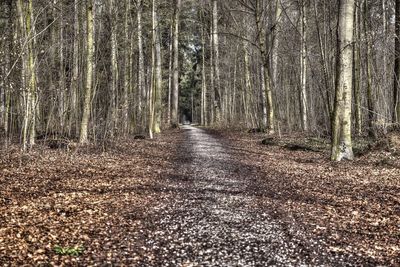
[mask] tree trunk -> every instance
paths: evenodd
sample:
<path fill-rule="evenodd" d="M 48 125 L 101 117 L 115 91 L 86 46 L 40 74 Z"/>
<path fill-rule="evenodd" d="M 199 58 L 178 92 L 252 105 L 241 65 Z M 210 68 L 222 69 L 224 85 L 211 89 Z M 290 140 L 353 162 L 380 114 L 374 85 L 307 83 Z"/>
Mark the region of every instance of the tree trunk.
<path fill-rule="evenodd" d="M 202 43 L 202 66 L 201 71 L 202 77 L 201 98 L 201 125 L 205 125 L 206 126 L 208 121 L 207 114 L 207 90 L 206 69 L 206 48 L 205 39 L 204 18 L 204 14 L 203 5 L 201 10 L 202 14 L 201 16 L 202 20 L 201 45 Z"/>
<path fill-rule="evenodd" d="M 300 58 L 301 66 L 301 77 L 300 100 L 300 111 L 302 128 L 304 131 L 308 131 L 308 110 L 307 87 L 307 57 L 308 59 L 307 52 L 307 28 L 306 5 L 306 0 L 303 0 L 301 4 L 301 16 L 300 25 L 301 31 L 300 29 L 301 35 L 301 60 Z"/>
<path fill-rule="evenodd" d="M 218 126 L 221 122 L 222 118 L 222 108 L 221 104 L 222 100 L 221 92 L 220 71 L 220 64 L 219 45 L 218 22 L 218 1 L 216 0 L 212 0 L 212 10 L 213 16 L 212 14 L 213 25 L 212 30 L 213 28 L 212 36 L 213 34 L 213 41 L 214 61 L 215 83 L 215 122 Z"/>
<path fill-rule="evenodd" d="M 210 41 L 209 45 L 210 49 L 209 48 L 210 57 L 209 61 L 210 75 L 210 91 L 211 95 L 210 116 L 210 123 L 213 124 L 215 123 L 215 96 L 215 86 L 214 59 L 214 51 L 213 46 L 214 48 L 213 28 L 213 23 L 211 20 L 210 29 Z"/>
<path fill-rule="evenodd" d="M 138 43 L 138 81 L 138 94 L 139 92 L 138 101 L 138 117 L 141 122 L 141 131 L 143 131 L 145 126 L 145 114 L 146 114 L 145 110 L 146 100 L 145 76 L 144 55 L 143 47 L 142 24 L 142 18 L 143 0 L 138 0 L 137 7 L 137 21 Z"/>
<path fill-rule="evenodd" d="M 125 36 L 124 44 L 124 77 L 123 98 L 122 107 L 123 133 L 125 134 L 129 133 L 129 101 L 130 81 L 130 63 L 131 58 L 130 53 L 130 42 L 127 40 L 130 40 L 129 31 L 129 24 L 131 7 L 130 0 L 125 0 L 125 7 L 124 30 L 124 38 Z"/>
<path fill-rule="evenodd" d="M 179 30 L 180 18 L 181 0 L 175 0 L 174 21 L 174 25 L 173 48 L 173 71 L 172 102 L 171 119 L 171 123 L 173 127 L 177 127 L 179 124 L 178 112 L 179 102 Z"/>
<path fill-rule="evenodd" d="M 79 76 L 79 66 L 80 58 L 79 47 L 80 25 L 79 20 L 80 6 L 79 4 L 80 0 L 74 0 L 74 29 L 73 48 L 73 52 L 72 75 L 70 91 L 71 91 L 71 102 L 70 107 L 71 111 L 70 118 L 70 128 L 74 126 L 74 135 L 78 134 L 78 113 L 79 115 L 78 108 L 78 94 L 80 81 Z"/>
<path fill-rule="evenodd" d="M 272 90 L 271 86 L 270 75 L 269 56 L 267 52 L 267 46 L 266 41 L 267 41 L 265 29 L 265 25 L 263 25 L 263 16 L 262 12 L 265 11 L 262 5 L 262 1 L 256 1 L 255 17 L 258 40 L 259 49 L 260 49 L 261 58 L 263 66 L 264 78 L 264 86 L 265 90 L 267 111 L 268 123 L 268 134 L 275 134 L 275 118 L 273 101 Z"/>
<path fill-rule="evenodd" d="M 21 31 L 22 41 L 23 39 L 22 49 L 26 49 L 26 55 L 22 56 L 23 64 L 22 74 L 23 78 L 23 82 L 28 83 L 27 87 L 24 91 L 25 99 L 25 110 L 22 134 L 23 151 L 27 149 L 28 143 L 31 146 L 35 144 L 35 132 L 36 108 L 35 104 L 36 100 L 36 84 L 35 61 L 34 51 L 35 35 L 35 30 L 33 17 L 33 9 L 32 0 L 25 2 L 18 0 L 17 3 L 17 8 L 19 15 L 19 20 Z"/>
<path fill-rule="evenodd" d="M 172 90 L 173 70 L 173 40 L 173 31 L 174 31 L 173 27 L 173 23 L 171 23 L 170 28 L 170 34 L 169 53 L 169 57 L 168 76 L 168 94 L 167 113 L 167 125 L 171 125 L 171 106 Z"/>
<path fill-rule="evenodd" d="M 116 21 L 117 19 L 114 0 L 109 0 L 109 7 L 111 26 L 111 64 L 110 99 L 110 105 L 109 109 L 111 129 L 110 130 L 111 137 L 113 137 L 118 124 L 117 119 L 117 91 L 119 75 L 118 69 L 118 65 L 117 50 L 118 48 L 116 28 Z"/>
<path fill-rule="evenodd" d="M 273 77 L 273 82 L 275 89 L 277 85 L 278 69 L 278 59 L 279 61 L 278 55 L 279 39 L 279 35 L 281 27 L 281 21 L 282 11 L 281 0 L 276 0 L 275 21 L 275 23 L 273 31 L 272 58 L 272 62 L 273 66 L 272 65 Z"/>
<path fill-rule="evenodd" d="M 92 90 L 93 76 L 94 52 L 94 27 L 93 0 L 86 0 L 87 22 L 87 40 L 86 71 L 86 80 L 84 101 L 83 112 L 81 123 L 81 128 L 79 141 L 82 143 L 88 143 L 88 127 L 90 115 L 91 107 Z"/>
<path fill-rule="evenodd" d="M 374 126 L 376 117 L 375 114 L 374 95 L 373 97 L 372 86 L 372 50 L 370 37 L 369 30 L 369 23 L 368 5 L 368 1 L 364 1 L 364 18 L 363 16 L 364 24 L 364 35 L 366 42 L 366 64 L 367 86 L 367 96 L 368 118 L 368 133 L 370 137 L 376 137 Z"/>
<path fill-rule="evenodd" d="M 162 104 L 162 70 L 161 49 L 160 28 L 158 14 L 158 0 L 153 0 L 153 31 L 154 53 L 155 58 L 154 62 L 155 64 L 153 67 L 155 68 L 154 87 L 154 121 L 152 126 L 154 133 L 161 133 L 161 126 Z"/>
<path fill-rule="evenodd" d="M 352 99 L 351 95 L 352 83 L 352 67 L 353 62 L 352 58 L 353 40 L 353 31 L 355 3 L 354 0 L 339 0 L 339 15 L 337 35 L 337 53 L 336 78 L 335 101 L 333 118 L 332 123 L 332 144 L 331 159 L 335 161 L 340 161 L 343 159 L 353 160 L 354 159 L 352 147 L 351 124 L 351 109 Z"/>
<path fill-rule="evenodd" d="M 394 78 L 393 99 L 393 103 L 392 114 L 393 122 L 398 123 L 400 122 L 400 0 L 396 0 L 395 5 L 395 27 L 396 31 L 395 42 L 395 55 Z"/>
<path fill-rule="evenodd" d="M 354 61 L 354 65 L 353 70 L 354 70 L 353 77 L 354 84 L 353 85 L 354 90 L 355 106 L 355 130 L 358 136 L 362 134 L 362 119 L 361 104 L 362 106 L 361 99 L 361 42 L 361 37 L 360 39 L 361 30 L 360 7 L 356 4 L 355 11 L 355 21 L 354 34 L 355 38 L 353 54 Z"/>

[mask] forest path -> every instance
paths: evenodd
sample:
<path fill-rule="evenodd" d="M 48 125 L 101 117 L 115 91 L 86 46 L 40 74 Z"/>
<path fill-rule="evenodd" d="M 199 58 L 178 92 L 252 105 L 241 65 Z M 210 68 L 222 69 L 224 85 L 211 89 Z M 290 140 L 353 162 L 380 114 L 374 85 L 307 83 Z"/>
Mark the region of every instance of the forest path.
<path fill-rule="evenodd" d="M 229 146 L 223 144 L 220 140 L 201 129 L 190 126 L 184 126 L 184 138 L 179 149 L 179 156 L 176 174 L 168 178 L 168 183 L 163 191 L 171 192 L 174 197 L 154 208 L 153 215 L 148 218 L 143 234 L 138 241 L 142 243 L 138 252 L 139 264 L 144 265 L 179 266 L 253 266 L 301 264 L 305 262 L 295 258 L 297 247 L 289 238 L 279 222 L 273 219 L 270 215 L 273 211 L 263 211 L 257 208 L 256 201 L 257 195 L 254 189 L 258 187 L 253 183 L 252 170 L 245 166 L 241 166 L 231 155 Z"/>

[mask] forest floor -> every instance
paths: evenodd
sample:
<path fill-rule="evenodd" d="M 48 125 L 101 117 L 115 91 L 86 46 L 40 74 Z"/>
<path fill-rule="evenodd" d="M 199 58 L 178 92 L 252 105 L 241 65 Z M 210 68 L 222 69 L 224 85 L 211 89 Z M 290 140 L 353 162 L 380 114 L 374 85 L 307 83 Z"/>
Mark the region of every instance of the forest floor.
<path fill-rule="evenodd" d="M 39 145 L 28 154 L 21 154 L 16 146 L 1 152 L 0 165 L 0 266 L 38 265 L 47 266 L 127 265 L 132 266 L 255 266 L 276 265 L 280 266 L 317 265 L 337 266 L 358 265 L 400 266 L 400 158 L 398 152 L 377 148 L 360 156 L 353 162 L 330 163 L 326 142 L 322 140 L 300 136 L 284 136 L 274 145 L 262 145 L 261 140 L 266 137 L 262 133 L 224 132 L 214 131 L 185 126 L 181 130 L 169 131 L 153 140 L 136 140 L 128 139 L 111 142 L 102 147 L 86 146 L 73 151 L 55 150 Z"/>

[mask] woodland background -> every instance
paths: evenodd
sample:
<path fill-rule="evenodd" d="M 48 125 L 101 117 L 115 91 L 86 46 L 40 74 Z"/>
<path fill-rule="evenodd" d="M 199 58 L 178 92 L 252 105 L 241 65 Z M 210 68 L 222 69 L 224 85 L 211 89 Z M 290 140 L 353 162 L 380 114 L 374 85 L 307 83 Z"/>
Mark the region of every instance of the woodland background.
<path fill-rule="evenodd" d="M 39 139 L 50 137 L 85 142 L 103 140 L 132 133 L 152 135 L 186 120 L 224 128 L 248 128 L 280 134 L 301 131 L 321 137 L 330 137 L 334 112 L 338 57 L 338 35 L 339 1 L 293 0 L 266 1 L 262 0 L 199 1 L 129 0 L 124 1 L 106 0 L 44 1 L 2 0 L 1 4 L 0 53 L 0 124 L 3 143 L 20 142 L 25 150 Z M 399 1 L 344 1 L 343 5 L 351 2 L 355 8 L 351 23 L 354 37 L 351 43 L 352 55 L 352 132 L 358 136 L 367 135 L 375 137 L 393 128 L 399 117 L 399 99 L 400 45 L 398 40 L 400 13 Z"/>

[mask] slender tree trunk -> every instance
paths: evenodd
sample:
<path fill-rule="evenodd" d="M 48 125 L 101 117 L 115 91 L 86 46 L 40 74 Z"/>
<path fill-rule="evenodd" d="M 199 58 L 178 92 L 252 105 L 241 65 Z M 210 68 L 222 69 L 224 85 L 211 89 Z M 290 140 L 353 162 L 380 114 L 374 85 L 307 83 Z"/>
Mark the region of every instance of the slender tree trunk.
<path fill-rule="evenodd" d="M 31 105 L 30 103 L 31 112 L 30 110 L 31 118 L 30 120 L 31 124 L 30 126 L 29 145 L 32 146 L 35 144 L 36 132 L 36 109 L 37 111 L 36 103 L 37 99 L 36 84 L 36 59 L 35 52 L 36 36 L 35 23 L 33 11 L 33 0 L 29 0 L 27 10 L 28 12 L 26 16 L 26 29 L 27 35 L 30 40 L 28 42 L 28 46 L 29 66 L 28 64 L 30 78 L 29 85 L 29 90 Z"/>
<path fill-rule="evenodd" d="M 252 91 L 252 86 L 250 72 L 249 52 L 249 48 L 247 42 L 245 41 L 243 42 L 244 50 L 244 64 L 245 74 L 244 72 L 245 77 L 244 96 L 244 102 L 243 100 L 244 107 L 245 119 L 247 123 L 247 127 L 252 127 L 253 125 L 250 118 L 250 110 L 249 112 L 250 106 L 250 95 Z"/>
<path fill-rule="evenodd" d="M 218 1 L 216 0 L 212 0 L 212 10 L 213 16 L 212 14 L 213 22 L 213 34 L 212 32 L 213 38 L 213 47 L 215 60 L 214 61 L 215 83 L 215 122 L 218 126 L 221 122 L 222 118 L 222 112 L 223 112 L 221 103 L 222 101 L 221 91 L 220 72 L 220 65 L 219 45 L 218 22 Z"/>
<path fill-rule="evenodd" d="M 374 127 L 375 119 L 375 113 L 374 96 L 372 86 L 372 51 L 369 29 L 368 5 L 368 1 L 364 1 L 364 35 L 366 42 L 366 59 L 367 91 L 367 95 L 368 117 L 368 132 L 371 137 L 375 137 L 375 131 Z"/>
<path fill-rule="evenodd" d="M 11 66 L 11 54 L 13 51 L 12 43 L 13 45 L 13 35 L 11 30 L 8 30 L 5 36 L 3 45 L 2 50 L 5 54 L 4 58 L 3 79 L 0 80 L 3 85 L 1 89 L 0 87 L 1 92 L 0 97 L 0 119 L 1 117 L 0 125 L 4 131 L 5 135 L 5 143 L 7 147 L 8 142 L 9 124 L 8 119 L 9 121 L 10 99 L 10 95 L 11 91 L 10 80 L 8 76 Z M 11 29 L 13 21 L 12 14 L 12 0 L 7 0 L 5 4 L 5 9 L 6 17 L 4 23 L 4 29 Z"/>
<path fill-rule="evenodd" d="M 351 109 L 352 99 L 351 95 L 352 83 L 352 67 L 353 62 L 352 58 L 353 40 L 353 31 L 355 3 L 354 0 L 340 0 L 339 5 L 339 13 L 338 28 L 337 32 L 338 36 L 337 47 L 338 54 L 337 56 L 335 101 L 333 118 L 332 123 L 332 144 L 331 159 L 335 161 L 340 161 L 343 159 L 353 160 L 354 159 L 352 147 L 351 124 Z"/>
<path fill-rule="evenodd" d="M 281 21 L 282 11 L 281 0 L 276 0 L 275 19 L 275 23 L 273 31 L 273 35 L 272 54 L 272 60 L 273 68 L 272 66 L 273 76 L 273 82 L 275 89 L 277 85 L 278 69 L 278 62 L 279 60 L 278 55 L 279 39 L 279 35 L 281 27 Z"/>
<path fill-rule="evenodd" d="M 267 106 L 266 101 L 267 103 L 266 96 L 266 91 L 265 82 L 264 84 L 265 79 L 264 75 L 265 75 L 264 65 L 262 63 L 261 66 L 261 72 L 260 70 L 261 78 L 261 91 L 262 115 L 262 119 L 261 126 L 262 130 L 266 129 L 266 128 L 268 124 L 268 115 Z"/>
<path fill-rule="evenodd" d="M 214 51 L 213 46 L 214 48 L 213 22 L 211 22 L 210 27 L 210 45 L 209 43 L 210 49 L 209 48 L 210 58 L 209 62 L 210 74 L 210 91 L 211 95 L 210 116 L 210 123 L 213 124 L 215 123 L 215 112 L 216 114 L 215 107 L 216 107 L 215 102 L 215 93 L 216 89 L 215 85 L 214 60 Z"/>
<path fill-rule="evenodd" d="M 91 102 L 93 87 L 92 89 L 93 77 L 94 51 L 94 27 L 93 0 L 86 0 L 87 24 L 87 45 L 86 68 L 86 80 L 84 102 L 82 119 L 81 121 L 80 140 L 79 138 L 80 143 L 84 143 L 88 142 L 88 127 L 90 115 L 91 107 Z"/>
<path fill-rule="evenodd" d="M 358 136 L 362 134 L 362 128 L 361 95 L 361 40 L 360 36 L 361 30 L 360 7 L 356 4 L 355 15 L 355 21 L 354 34 L 355 38 L 353 54 L 354 61 L 354 65 L 353 70 L 354 70 L 353 77 L 354 82 L 353 87 L 354 87 L 355 109 L 355 130 Z"/>
<path fill-rule="evenodd" d="M 139 94 L 138 99 L 138 117 L 141 121 L 141 131 L 143 131 L 145 126 L 145 114 L 146 114 L 145 110 L 146 100 L 145 75 L 144 56 L 143 46 L 142 25 L 142 18 L 143 0 L 138 0 L 137 7 L 137 18 L 138 48 L 138 52 L 139 56 L 138 61 L 138 90 Z"/>
<path fill-rule="evenodd" d="M 80 25 L 79 21 L 80 5 L 80 0 L 74 0 L 74 27 L 73 50 L 73 60 L 71 85 L 70 89 L 71 93 L 71 102 L 70 106 L 71 110 L 70 119 L 70 128 L 74 127 L 74 135 L 78 134 L 78 127 L 77 129 L 78 121 L 78 94 L 80 81 L 79 76 L 79 66 L 80 60 L 79 47 Z"/>
<path fill-rule="evenodd" d="M 117 119 L 117 90 L 119 77 L 118 66 L 117 50 L 118 48 L 116 28 L 117 27 L 116 22 L 117 17 L 116 15 L 115 4 L 114 0 L 109 0 L 109 9 L 111 21 L 111 73 L 110 96 L 110 103 L 109 112 L 111 117 L 110 119 L 111 127 L 110 131 L 111 137 L 113 137 L 118 124 Z"/>
<path fill-rule="evenodd" d="M 204 23 L 203 18 L 204 20 L 204 14 L 203 5 L 202 8 L 202 31 L 201 35 L 202 49 L 202 70 L 201 68 L 202 76 L 202 80 L 201 101 L 201 124 L 203 125 L 207 125 L 208 120 L 207 115 L 207 90 L 206 69 L 206 54 L 205 35 L 205 31 L 203 23 Z"/>
<path fill-rule="evenodd" d="M 170 34 L 169 53 L 169 58 L 168 77 L 168 94 L 167 113 L 167 125 L 171 125 L 171 104 L 172 90 L 173 70 L 173 40 L 173 23 L 171 23 L 170 30 Z"/>
<path fill-rule="evenodd" d="M 180 18 L 181 0 L 175 0 L 174 20 L 173 53 L 174 57 L 173 62 L 173 81 L 172 102 L 171 119 L 171 123 L 173 127 L 177 127 L 179 124 L 178 112 L 179 102 L 179 30 Z"/>
<path fill-rule="evenodd" d="M 28 131 L 30 115 L 30 95 L 26 85 L 27 78 L 27 59 L 26 46 L 25 42 L 27 41 L 26 29 L 25 24 L 26 24 L 25 19 L 25 6 L 21 0 L 17 0 L 17 6 L 19 33 L 19 38 L 21 41 L 20 43 L 21 49 L 25 51 L 21 55 L 22 66 L 21 73 L 21 84 L 23 95 L 24 111 L 24 115 L 22 129 L 21 138 L 24 152 L 27 148 Z"/>
<path fill-rule="evenodd" d="M 393 122 L 398 123 L 400 122 L 400 0 L 396 0 L 395 5 L 395 27 L 396 31 L 395 42 L 395 56 L 394 77 L 393 100 L 393 105 L 392 112 Z"/>
<path fill-rule="evenodd" d="M 130 42 L 127 41 L 130 40 L 129 31 L 129 24 L 131 7 L 130 0 L 125 0 L 125 7 L 124 30 L 124 38 L 125 36 L 124 45 L 124 79 L 123 98 L 122 109 L 123 129 L 123 133 L 125 134 L 129 133 L 129 101 L 130 81 L 131 58 L 130 49 Z"/>
<path fill-rule="evenodd" d="M 65 72 L 64 45 L 64 28 L 65 26 L 63 14 L 63 4 L 61 1 L 60 6 L 60 14 L 59 18 L 60 22 L 59 27 L 60 27 L 59 34 L 59 43 L 60 41 L 59 50 L 59 61 L 60 59 L 59 70 L 60 74 L 59 75 L 59 84 L 60 96 L 59 113 L 60 121 L 61 133 L 64 133 L 65 129 L 66 115 L 66 101 L 67 103 L 66 94 L 66 76 Z"/>
<path fill-rule="evenodd" d="M 307 32 L 307 28 L 306 5 L 307 0 L 303 0 L 301 8 L 301 19 L 300 23 L 301 33 L 301 77 L 300 100 L 300 111 L 302 127 L 304 131 L 308 131 L 308 110 L 307 87 Z"/>
<path fill-rule="evenodd" d="M 153 0 L 153 29 L 154 49 L 155 63 L 154 68 L 155 66 L 154 95 L 154 116 L 153 129 L 154 133 L 160 133 L 161 131 L 162 102 L 162 69 L 161 50 L 160 27 L 159 23 L 158 14 L 158 0 Z"/>
<path fill-rule="evenodd" d="M 318 0 L 314 0 L 314 10 L 315 22 L 318 38 L 318 44 L 320 52 L 320 58 L 321 64 L 323 69 L 324 83 L 326 90 L 326 101 L 325 105 L 326 105 L 325 109 L 328 117 L 331 121 L 331 117 L 332 105 L 331 96 L 330 92 L 333 91 L 332 81 L 332 77 L 329 66 L 330 64 L 327 55 L 326 42 L 324 42 L 324 39 L 321 33 L 320 26 L 319 27 L 318 13 L 317 4 Z M 326 30 L 324 30 L 324 36 L 326 36 Z"/>
<path fill-rule="evenodd" d="M 32 0 L 25 2 L 18 0 L 17 3 L 17 8 L 19 15 L 19 22 L 21 30 L 22 41 L 21 48 L 26 50 L 26 55 L 22 56 L 23 65 L 22 72 L 23 84 L 27 82 L 28 83 L 27 87 L 24 91 L 25 99 L 25 110 L 22 134 L 23 151 L 27 149 L 28 144 L 31 146 L 35 144 L 35 112 L 36 110 L 35 105 L 36 83 L 35 63 L 34 52 L 35 32 L 35 28 L 32 22 L 33 14 L 33 9 Z"/>
<path fill-rule="evenodd" d="M 155 6 L 155 0 L 152 0 L 152 35 L 151 56 L 151 61 L 152 59 L 151 68 L 151 78 L 148 96 L 148 123 L 147 128 L 150 140 L 151 139 L 153 139 L 154 113 L 155 113 L 154 106 L 154 93 L 156 90 L 156 66 L 156 53 L 155 48 L 156 44 L 156 26 L 155 19 L 156 15 Z"/>
<path fill-rule="evenodd" d="M 257 0 L 256 5 L 255 16 L 259 47 L 262 61 L 264 68 L 263 67 L 264 75 L 264 84 L 266 99 L 267 108 L 268 116 L 268 134 L 275 134 L 275 118 L 272 91 L 270 78 L 270 74 L 269 57 L 267 52 L 266 37 L 265 28 L 263 24 L 263 13 L 262 15 L 263 10 L 262 1 Z"/>

